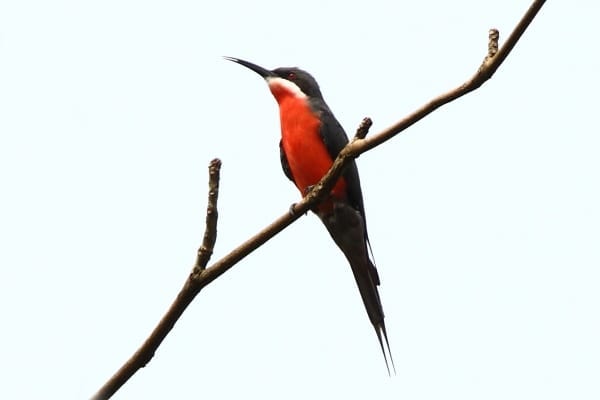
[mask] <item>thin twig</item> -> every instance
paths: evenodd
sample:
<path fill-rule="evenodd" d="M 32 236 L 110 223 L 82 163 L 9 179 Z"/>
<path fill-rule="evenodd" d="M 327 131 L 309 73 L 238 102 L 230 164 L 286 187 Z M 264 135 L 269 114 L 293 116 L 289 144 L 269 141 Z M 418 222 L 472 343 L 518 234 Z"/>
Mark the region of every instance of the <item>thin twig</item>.
<path fill-rule="evenodd" d="M 204 270 L 212 255 L 217 235 L 217 226 L 218 214 L 217 203 L 219 190 L 219 186 L 221 162 L 219 159 L 213 159 L 209 165 L 209 187 L 206 217 L 206 225 L 202 244 L 198 250 L 197 259 L 193 271 L 199 271 Z"/>
<path fill-rule="evenodd" d="M 187 307 L 204 286 L 209 284 L 241 260 L 296 220 L 316 204 L 330 191 L 348 163 L 359 155 L 387 141 L 442 106 L 478 88 L 492 76 L 508 55 L 545 2 L 545 0 L 535 0 L 502 47 L 496 52 L 492 51 L 493 43 L 488 44 L 489 49 L 483 64 L 472 78 L 460 86 L 435 98 L 400 121 L 372 137 L 365 139 L 366 131 L 359 129 L 356 136 L 339 154 L 330 170 L 323 178 L 300 202 L 295 205 L 293 213 L 287 212 L 265 228 L 206 269 L 202 268 L 194 268 L 174 302 L 146 341 L 118 371 L 114 374 L 94 396 L 93 399 L 108 399 L 139 369 L 143 367 L 150 361 L 158 347 Z M 498 39 L 490 32 L 490 42 Z"/>

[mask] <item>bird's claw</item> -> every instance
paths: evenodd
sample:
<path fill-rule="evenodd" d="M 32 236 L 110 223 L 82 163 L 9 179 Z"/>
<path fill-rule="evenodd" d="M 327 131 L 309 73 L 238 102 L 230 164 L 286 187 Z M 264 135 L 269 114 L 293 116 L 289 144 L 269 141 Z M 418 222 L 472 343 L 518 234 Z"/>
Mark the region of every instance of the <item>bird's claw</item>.
<path fill-rule="evenodd" d="M 289 213 L 291 216 L 295 216 L 297 215 L 297 211 L 296 213 L 295 208 L 298 203 L 292 203 L 289 209 Z M 307 215 L 308 211 L 307 211 L 303 213 L 305 214 L 303 215 Z"/>
<path fill-rule="evenodd" d="M 303 192 L 303 196 L 307 196 L 312 190 L 315 186 L 316 185 L 310 185 L 306 187 Z"/>

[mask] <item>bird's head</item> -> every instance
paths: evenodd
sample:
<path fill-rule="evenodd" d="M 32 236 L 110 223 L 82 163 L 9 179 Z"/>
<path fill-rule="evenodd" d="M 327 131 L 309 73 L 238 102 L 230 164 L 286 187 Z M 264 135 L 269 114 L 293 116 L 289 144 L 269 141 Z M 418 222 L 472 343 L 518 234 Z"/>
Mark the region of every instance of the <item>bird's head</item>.
<path fill-rule="evenodd" d="M 236 58 L 230 57 L 224 57 L 225 59 L 239 64 L 255 72 L 265 79 L 272 93 L 278 102 L 287 97 L 292 96 L 302 98 L 313 98 L 322 99 L 322 95 L 318 84 L 314 78 L 307 72 L 296 67 L 281 67 L 273 70 L 269 70 L 250 62 Z"/>

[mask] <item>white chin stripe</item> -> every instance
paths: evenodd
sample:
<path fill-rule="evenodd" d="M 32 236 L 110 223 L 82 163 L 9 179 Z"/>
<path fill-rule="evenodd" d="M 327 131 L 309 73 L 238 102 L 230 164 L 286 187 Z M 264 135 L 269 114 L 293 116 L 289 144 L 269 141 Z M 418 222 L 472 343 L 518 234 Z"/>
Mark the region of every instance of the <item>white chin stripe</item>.
<path fill-rule="evenodd" d="M 266 80 L 268 85 L 271 90 L 276 89 L 282 89 L 287 91 L 293 95 L 298 98 L 305 98 L 307 97 L 296 84 L 291 81 L 278 77 L 267 77 Z"/>

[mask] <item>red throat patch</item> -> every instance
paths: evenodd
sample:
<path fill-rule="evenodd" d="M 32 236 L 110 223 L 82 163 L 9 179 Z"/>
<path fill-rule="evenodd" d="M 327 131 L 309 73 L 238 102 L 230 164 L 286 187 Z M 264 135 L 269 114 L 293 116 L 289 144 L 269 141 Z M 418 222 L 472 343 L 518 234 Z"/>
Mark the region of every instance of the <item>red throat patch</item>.
<path fill-rule="evenodd" d="M 308 104 L 306 96 L 301 93 L 299 88 L 295 91 L 296 87 L 291 87 L 287 83 L 283 84 L 279 82 L 269 82 L 269 86 L 279 105 L 282 137 L 282 145 L 294 180 L 303 197 L 307 188 L 316 184 L 325 175 L 332 165 L 333 161 L 320 135 L 320 121 Z M 346 184 L 343 178 L 340 178 L 332 190 L 332 195 L 339 198 L 345 197 Z"/>

